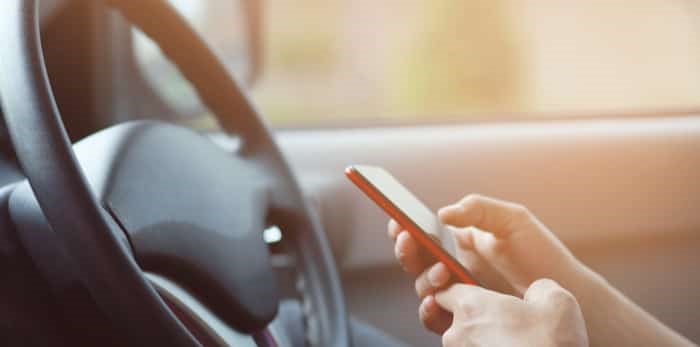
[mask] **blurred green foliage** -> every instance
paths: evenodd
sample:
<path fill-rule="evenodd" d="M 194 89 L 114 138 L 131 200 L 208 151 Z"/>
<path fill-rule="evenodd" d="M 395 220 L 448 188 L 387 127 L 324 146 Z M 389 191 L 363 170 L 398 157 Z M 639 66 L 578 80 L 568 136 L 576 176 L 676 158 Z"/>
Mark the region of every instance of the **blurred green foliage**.
<path fill-rule="evenodd" d="M 518 108 L 522 100 L 522 80 L 523 70 L 517 43 L 507 15 L 508 0 L 479 0 L 475 1 L 439 1 L 423 2 L 423 16 L 418 25 L 420 29 L 407 52 L 398 52 L 402 57 L 393 57 L 397 63 L 388 78 L 392 85 L 391 102 L 400 113 L 422 114 L 427 115 L 498 111 Z"/>
<path fill-rule="evenodd" d="M 479 117 L 485 112 L 520 109 L 524 99 L 522 56 L 516 33 L 512 26 L 511 0 L 298 0 L 267 0 L 264 7 L 264 61 L 261 80 L 250 92 L 257 106 L 271 123 L 280 126 L 338 125 L 392 121 Z M 186 84 L 176 73 L 164 73 L 157 85 L 166 84 L 167 95 L 176 95 L 176 106 L 186 110 L 202 110 Z M 231 24 L 215 22 L 224 18 L 211 3 L 205 3 L 197 21 L 210 28 L 209 39 L 219 43 L 239 37 L 218 28 L 228 28 Z M 211 121 L 186 121 L 203 126 Z"/>
<path fill-rule="evenodd" d="M 363 1 L 337 0 L 301 0 L 286 2 L 280 1 L 268 2 L 267 58 L 263 83 L 251 92 L 263 112 L 273 123 L 284 125 L 315 124 L 339 124 L 386 119 L 436 119 L 455 114 L 462 118 L 478 113 L 518 109 L 523 102 L 523 70 L 519 45 L 509 12 L 510 0 Z M 357 69 L 356 75 L 347 71 Z"/>
<path fill-rule="evenodd" d="M 525 2 L 509 0 L 264 0 L 264 58 L 261 80 L 248 92 L 267 120 L 278 127 L 343 126 L 442 121 L 574 116 L 599 110 L 651 110 L 695 107 L 700 86 L 691 71 L 696 71 L 700 47 L 697 43 L 696 13 L 681 3 L 658 0 L 631 9 L 624 1 Z M 171 0 L 196 25 L 228 61 L 233 73 L 245 73 L 246 62 L 242 30 L 236 27 L 235 4 L 230 0 Z M 135 46 L 144 74 L 161 96 L 189 122 L 203 128 L 214 122 L 201 120 L 207 113 L 187 83 L 148 40 L 135 40 Z"/>

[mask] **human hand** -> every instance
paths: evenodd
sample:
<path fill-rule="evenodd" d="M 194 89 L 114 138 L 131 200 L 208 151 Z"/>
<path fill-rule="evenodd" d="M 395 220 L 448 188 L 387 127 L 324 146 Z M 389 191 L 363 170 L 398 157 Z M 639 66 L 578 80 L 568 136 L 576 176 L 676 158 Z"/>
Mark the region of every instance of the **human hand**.
<path fill-rule="evenodd" d="M 542 279 L 534 282 L 526 291 L 522 299 L 488 290 L 477 286 L 458 284 L 453 285 L 448 289 L 435 294 L 436 302 L 454 317 L 449 327 L 442 335 L 442 347 L 496 346 L 588 347 L 588 339 L 583 316 L 574 296 L 553 281 Z"/>
<path fill-rule="evenodd" d="M 551 278 L 568 287 L 580 282 L 586 269 L 551 232 L 524 207 L 520 205 L 477 195 L 469 195 L 457 203 L 443 208 L 438 212 L 442 223 L 455 227 L 451 229 L 455 240 L 458 260 L 482 283 L 488 288 L 517 296 L 522 298 L 530 285 L 536 280 L 542 278 Z M 442 263 L 434 264 L 435 260 L 426 254 L 415 240 L 393 220 L 388 225 L 389 236 L 395 240 L 395 255 L 406 271 L 418 276 L 415 283 L 417 295 L 423 299 L 419 309 L 420 320 L 429 329 L 441 335 L 449 326 L 452 318 L 450 313 L 441 308 L 430 294 L 451 284 L 450 273 Z"/>
<path fill-rule="evenodd" d="M 668 346 L 695 346 L 692 342 L 663 324 L 623 295 L 600 276 L 578 261 L 554 235 L 523 206 L 477 195 L 470 195 L 455 204 L 442 208 L 438 213 L 443 223 L 457 228 L 452 230 L 457 250 L 457 259 L 487 288 L 509 294 L 513 300 L 528 300 L 531 283 L 542 278 L 551 278 L 574 295 L 585 318 L 590 346 L 637 346 L 641 345 Z M 388 233 L 395 241 L 395 254 L 406 271 L 418 276 L 415 282 L 417 294 L 423 299 L 419 308 L 420 319 L 427 328 L 441 335 L 454 326 L 453 321 L 462 320 L 459 316 L 439 304 L 432 294 L 444 290 L 453 282 L 446 267 L 427 255 L 412 237 L 394 221 L 390 221 Z M 471 291 L 482 290 L 493 295 L 497 294 L 474 286 Z M 495 328 L 499 327 L 494 319 L 486 321 Z M 506 342 L 486 345 L 511 345 Z M 488 331 L 482 323 L 481 332 Z M 498 308 L 500 304 L 487 305 Z"/>

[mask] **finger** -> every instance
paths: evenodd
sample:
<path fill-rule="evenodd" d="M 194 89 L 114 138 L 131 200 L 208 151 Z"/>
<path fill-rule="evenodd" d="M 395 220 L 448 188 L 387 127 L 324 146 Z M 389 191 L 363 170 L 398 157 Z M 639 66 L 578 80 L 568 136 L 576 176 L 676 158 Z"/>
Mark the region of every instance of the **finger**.
<path fill-rule="evenodd" d="M 421 298 L 425 297 L 450 283 L 451 274 L 447 267 L 442 263 L 436 263 L 418 276 L 415 282 L 415 287 L 417 295 Z"/>
<path fill-rule="evenodd" d="M 550 279 L 539 279 L 532 283 L 524 294 L 524 301 L 530 303 L 542 306 L 548 308 L 558 308 L 575 306 L 577 305 L 575 297 L 568 291 L 562 287 L 556 282 Z"/>
<path fill-rule="evenodd" d="M 422 300 L 419 309 L 419 317 L 423 325 L 429 330 L 437 334 L 442 334 L 449 328 L 452 323 L 452 314 L 446 311 L 439 306 L 433 296 L 429 295 Z"/>
<path fill-rule="evenodd" d="M 454 230 L 454 234 L 458 258 L 471 273 L 487 288 L 522 298 L 528 287 L 537 277 L 533 278 L 532 271 L 532 262 L 528 262 L 527 254 L 523 255 L 523 249 L 537 256 L 537 252 L 527 248 L 517 248 L 515 243 L 510 240 L 497 239 L 493 234 L 476 228 L 469 228 L 468 230 L 462 229 Z M 552 269 L 554 265 L 546 265 Z M 534 266 L 540 266 L 537 262 Z"/>
<path fill-rule="evenodd" d="M 398 260 L 406 272 L 417 275 L 423 271 L 427 266 L 434 262 L 427 259 L 421 254 L 423 253 L 418 243 L 411 237 L 409 233 L 405 231 L 401 231 L 397 237 L 394 249 L 395 255 Z"/>
<path fill-rule="evenodd" d="M 527 220 L 529 216 L 529 212 L 523 206 L 513 203 L 499 200 L 478 195 L 469 195 L 456 204 L 450 205 L 442 208 L 439 212 L 439 216 L 442 222 L 446 224 L 458 227 L 464 227 L 473 226 L 492 233 L 499 238 L 507 238 L 512 231 L 518 229 L 519 224 Z"/>
<path fill-rule="evenodd" d="M 442 335 L 441 339 L 441 343 L 443 347 L 471 347 L 487 345 L 492 345 L 490 344 L 481 342 L 478 336 L 476 339 L 468 338 L 468 331 L 461 326 L 461 324 L 455 324 L 446 330 Z"/>
<path fill-rule="evenodd" d="M 482 232 L 475 228 L 470 227 L 463 229 L 451 229 L 457 248 L 457 256 L 459 260 L 479 282 L 489 289 L 511 295 L 517 294 L 514 288 L 505 278 L 502 273 L 485 259 L 476 248 L 476 243 L 475 236 Z"/>
<path fill-rule="evenodd" d="M 402 230 L 401 226 L 394 220 L 390 219 L 388 223 L 387 230 L 389 236 L 392 241 L 396 241 L 396 239 L 398 235 Z"/>
<path fill-rule="evenodd" d="M 484 302 L 487 297 L 485 297 L 486 290 L 480 287 L 462 284 L 456 284 L 443 291 L 437 292 L 435 295 L 436 302 L 445 310 L 454 314 L 454 315 L 461 316 L 468 314 L 474 310 L 480 302 Z"/>

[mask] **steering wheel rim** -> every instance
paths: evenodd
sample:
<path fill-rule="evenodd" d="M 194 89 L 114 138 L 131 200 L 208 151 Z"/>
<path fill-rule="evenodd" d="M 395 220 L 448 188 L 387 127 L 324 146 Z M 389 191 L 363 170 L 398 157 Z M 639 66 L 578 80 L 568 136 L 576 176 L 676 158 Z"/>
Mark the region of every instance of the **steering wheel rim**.
<path fill-rule="evenodd" d="M 97 303 L 125 332 L 142 342 L 182 346 L 199 346 L 198 342 L 178 320 L 143 274 L 120 230 L 93 194 L 69 141 L 51 90 L 41 49 L 36 0 L 5 0 L 0 3 L 0 12 L 6 16 L 0 24 L 0 92 L 7 128 L 18 158 L 42 211 L 79 269 L 83 283 Z M 204 102 L 218 117 L 224 129 L 255 139 L 254 146 L 244 146 L 243 152 L 253 155 L 263 154 L 267 169 L 276 171 L 285 181 L 288 193 L 295 196 L 289 202 L 297 205 L 297 216 L 307 228 L 293 237 L 310 297 L 317 309 L 319 343 L 328 346 L 349 346 L 348 322 L 338 277 L 328 243 L 319 224 L 267 128 L 223 65 L 188 25 L 164 0 L 137 1 L 114 1 L 110 3 L 156 41 L 200 94 Z M 176 47 L 183 44 L 187 49 Z"/>

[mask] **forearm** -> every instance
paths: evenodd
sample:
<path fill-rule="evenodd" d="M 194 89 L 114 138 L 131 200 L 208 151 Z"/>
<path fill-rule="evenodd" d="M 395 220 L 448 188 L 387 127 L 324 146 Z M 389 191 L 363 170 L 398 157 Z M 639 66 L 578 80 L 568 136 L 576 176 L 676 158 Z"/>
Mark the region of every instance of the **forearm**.
<path fill-rule="evenodd" d="M 582 277 L 571 283 L 570 289 L 577 298 L 582 309 L 586 323 L 589 336 L 590 346 L 665 346 L 674 347 L 697 346 L 659 321 L 633 302 L 612 286 L 600 276 L 581 264 Z"/>

